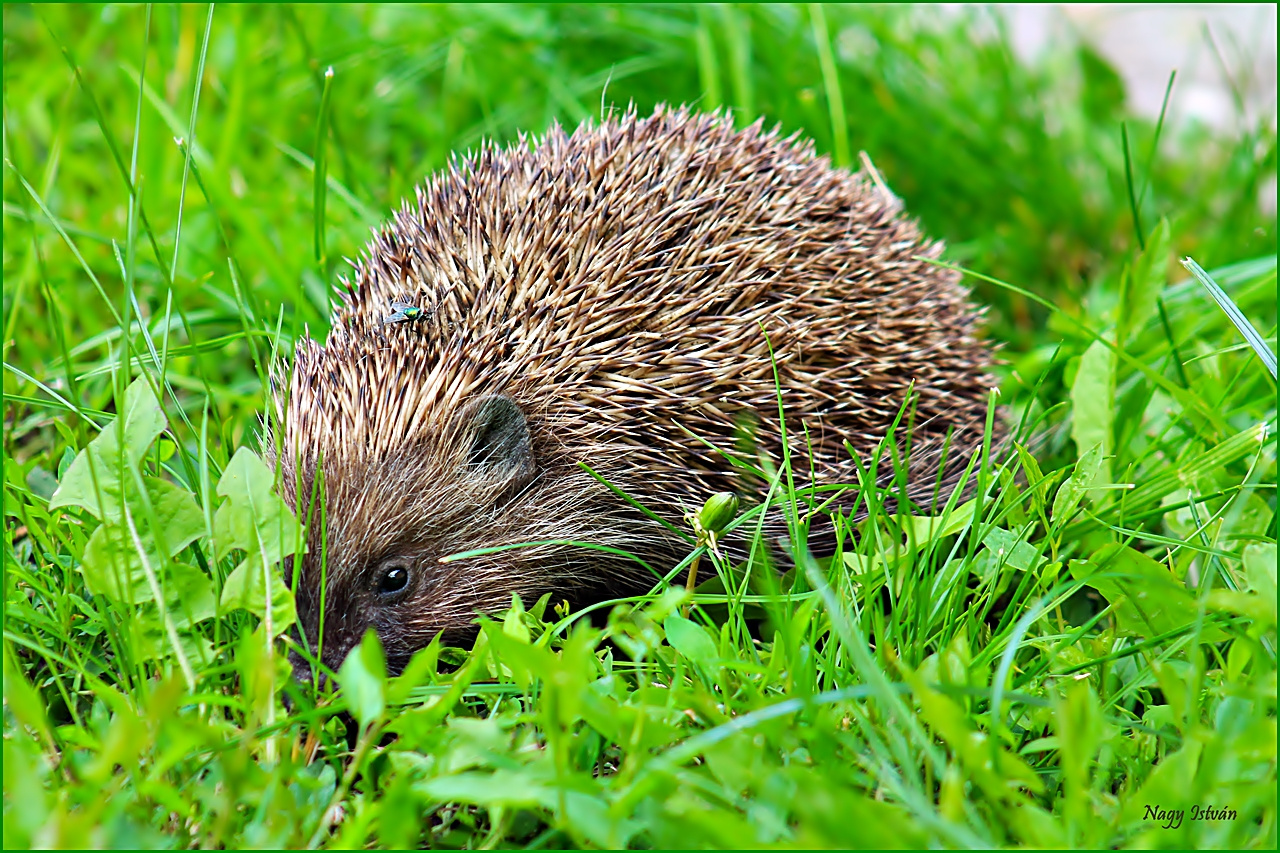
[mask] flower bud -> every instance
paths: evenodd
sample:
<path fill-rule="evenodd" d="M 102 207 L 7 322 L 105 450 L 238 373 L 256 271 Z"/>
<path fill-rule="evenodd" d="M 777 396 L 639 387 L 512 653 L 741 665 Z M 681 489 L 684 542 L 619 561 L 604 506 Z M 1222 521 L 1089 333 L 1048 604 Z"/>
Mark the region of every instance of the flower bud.
<path fill-rule="evenodd" d="M 699 513 L 697 519 L 702 529 L 712 533 L 721 533 L 737 514 L 739 506 L 739 500 L 735 493 L 729 492 L 719 492 L 707 499 Z"/>

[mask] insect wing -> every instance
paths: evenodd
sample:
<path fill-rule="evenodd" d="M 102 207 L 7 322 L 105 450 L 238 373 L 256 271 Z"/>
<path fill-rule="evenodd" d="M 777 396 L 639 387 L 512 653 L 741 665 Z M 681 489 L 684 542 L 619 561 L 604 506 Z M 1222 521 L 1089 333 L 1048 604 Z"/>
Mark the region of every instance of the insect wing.
<path fill-rule="evenodd" d="M 412 304 L 398 301 L 392 301 L 390 306 L 393 312 L 385 318 L 384 323 L 390 324 L 392 323 L 409 322 L 418 319 L 423 313 L 422 309 Z"/>

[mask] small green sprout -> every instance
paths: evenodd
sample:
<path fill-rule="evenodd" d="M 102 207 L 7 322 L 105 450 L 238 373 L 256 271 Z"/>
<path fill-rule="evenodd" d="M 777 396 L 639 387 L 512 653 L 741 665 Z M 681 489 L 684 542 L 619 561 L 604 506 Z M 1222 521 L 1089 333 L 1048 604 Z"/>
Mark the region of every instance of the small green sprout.
<path fill-rule="evenodd" d="M 717 558 L 721 558 L 717 540 L 718 534 L 722 533 L 736 516 L 739 508 L 739 500 L 736 494 L 729 492 L 719 492 L 707 499 L 699 511 L 687 513 L 685 519 L 694 529 L 697 547 L 706 546 Z M 691 564 L 686 587 L 691 593 L 695 587 L 698 567 L 701 559 L 700 555 L 695 556 Z"/>

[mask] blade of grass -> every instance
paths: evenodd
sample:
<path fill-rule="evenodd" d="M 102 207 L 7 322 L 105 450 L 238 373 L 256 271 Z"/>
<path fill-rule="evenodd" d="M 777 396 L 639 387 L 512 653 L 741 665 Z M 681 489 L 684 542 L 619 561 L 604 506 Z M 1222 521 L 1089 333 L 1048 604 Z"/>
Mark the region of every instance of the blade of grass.
<path fill-rule="evenodd" d="M 1126 123 L 1121 121 L 1121 135 L 1126 185 L 1134 228 L 1140 250 L 1145 252 L 1145 240 L 1139 213 L 1139 202 L 1135 192 L 1129 142 Z"/>
<path fill-rule="evenodd" d="M 851 164 L 850 145 L 842 92 L 825 16 L 822 5 L 815 3 L 809 5 L 814 41 L 823 78 L 823 84 L 828 103 L 833 142 L 834 164 L 841 168 L 849 168 Z"/>
<path fill-rule="evenodd" d="M 721 93 L 720 74 L 714 44 L 709 6 L 700 3 L 697 7 L 697 24 L 695 28 L 696 55 L 698 60 L 698 69 L 702 95 L 700 106 L 709 110 L 715 110 L 722 106 L 723 98 Z"/>
<path fill-rule="evenodd" d="M 1144 177 L 1142 187 L 1138 194 L 1138 203 L 1141 205 L 1151 181 L 1152 169 L 1158 149 L 1158 145 L 1162 132 L 1172 91 L 1177 73 L 1175 68 L 1169 76 L 1151 146 L 1144 169 Z"/>
<path fill-rule="evenodd" d="M 88 101 L 114 161 L 124 181 L 131 200 L 136 199 L 138 193 L 136 184 L 132 178 L 130 168 L 126 166 L 113 137 L 108 129 L 109 123 L 93 91 L 85 81 L 78 63 L 68 47 L 64 45 L 47 21 L 42 20 L 48 32 L 60 50 Z M 164 264 L 157 239 L 144 209 L 139 204 L 138 213 L 144 231 L 147 235 L 158 266 L 162 275 L 167 276 L 167 269 Z M 165 282 L 171 285 L 172 281 Z"/>
<path fill-rule="evenodd" d="M 1250 321 L 1245 317 L 1228 294 L 1224 291 L 1202 267 L 1190 257 L 1186 257 L 1180 263 L 1203 285 L 1251 347 L 1275 380 L 1277 377 L 1277 359 Z"/>
<path fill-rule="evenodd" d="M 313 180 L 314 186 L 314 223 L 315 257 L 320 274 L 324 277 L 327 258 L 325 243 L 325 216 L 327 157 L 327 131 L 329 106 L 334 72 L 331 66 L 324 72 L 324 84 L 315 135 L 313 160 L 314 164 Z M 297 298 L 299 306 L 302 302 L 301 284 L 299 280 Z"/>
<path fill-rule="evenodd" d="M 214 3 L 209 3 L 205 27 L 193 90 L 192 103 L 186 139 L 194 141 L 195 135 L 195 126 L 209 40 L 213 21 Z M 183 146 L 184 164 L 182 179 L 179 194 L 177 216 L 174 237 L 174 251 L 170 274 L 170 281 L 176 279 L 178 258 L 181 244 L 181 233 L 184 202 L 190 168 L 191 150 L 190 146 Z"/>

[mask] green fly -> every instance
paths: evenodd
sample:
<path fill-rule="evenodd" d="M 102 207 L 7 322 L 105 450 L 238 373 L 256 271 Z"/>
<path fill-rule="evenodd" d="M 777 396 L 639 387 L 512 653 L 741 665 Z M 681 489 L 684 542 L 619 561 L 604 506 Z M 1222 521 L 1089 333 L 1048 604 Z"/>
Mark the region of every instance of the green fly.
<path fill-rule="evenodd" d="M 412 323 L 428 316 L 428 312 L 422 308 L 413 304 L 401 301 L 391 301 L 390 306 L 392 313 L 384 318 L 383 325 L 398 323 Z"/>

